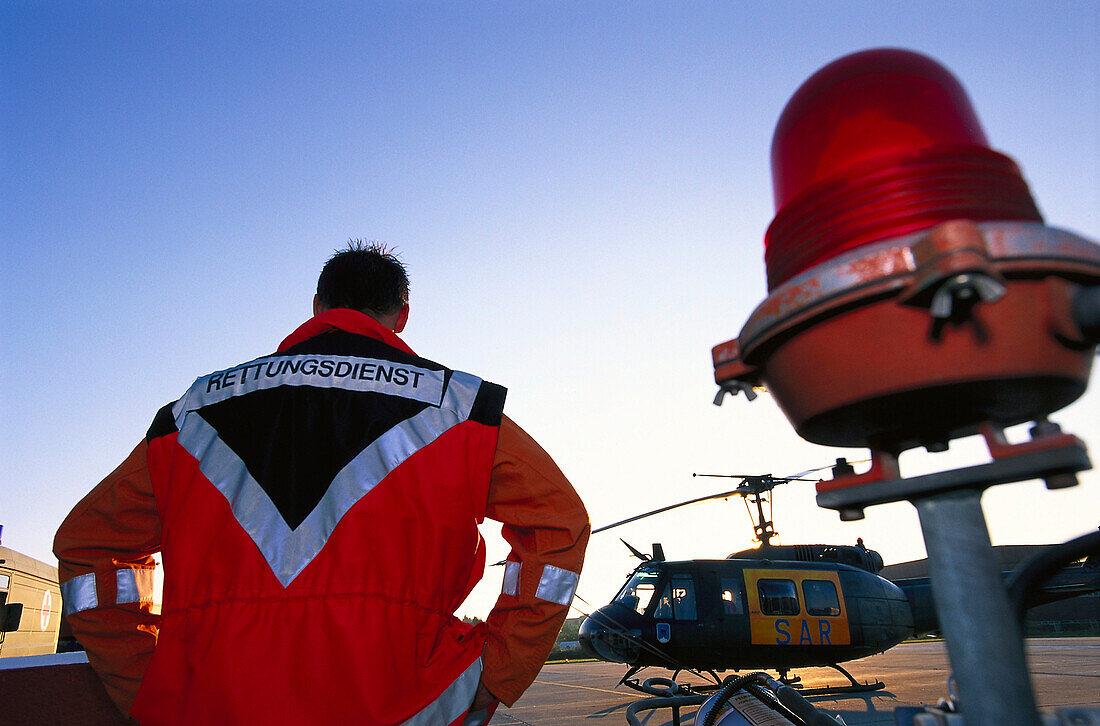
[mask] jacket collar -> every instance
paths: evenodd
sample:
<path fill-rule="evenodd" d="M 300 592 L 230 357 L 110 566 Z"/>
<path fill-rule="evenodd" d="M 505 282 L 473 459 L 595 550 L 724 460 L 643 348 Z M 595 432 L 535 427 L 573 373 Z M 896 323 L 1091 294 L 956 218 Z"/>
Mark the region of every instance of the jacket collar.
<path fill-rule="evenodd" d="M 411 355 L 416 355 L 394 332 L 366 314 L 351 309 L 335 308 L 321 313 L 302 324 L 281 342 L 278 348 L 280 352 L 317 335 L 335 329 L 374 338 Z"/>

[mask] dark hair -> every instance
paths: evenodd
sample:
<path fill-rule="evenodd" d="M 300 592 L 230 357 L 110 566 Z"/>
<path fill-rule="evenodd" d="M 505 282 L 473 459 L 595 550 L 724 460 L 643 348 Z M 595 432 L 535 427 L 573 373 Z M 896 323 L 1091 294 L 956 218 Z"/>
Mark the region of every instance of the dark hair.
<path fill-rule="evenodd" d="M 321 303 L 325 308 L 348 308 L 365 312 L 385 315 L 395 312 L 408 303 L 409 285 L 407 273 L 404 266 L 393 253 L 382 243 L 351 239 L 345 249 L 335 251 L 325 264 L 318 279 L 317 293 Z"/>

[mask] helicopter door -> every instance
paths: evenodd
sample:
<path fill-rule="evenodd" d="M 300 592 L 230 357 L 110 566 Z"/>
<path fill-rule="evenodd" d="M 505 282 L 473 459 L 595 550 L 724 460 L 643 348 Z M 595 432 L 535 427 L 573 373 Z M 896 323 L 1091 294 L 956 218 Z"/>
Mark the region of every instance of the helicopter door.
<path fill-rule="evenodd" d="M 820 570 L 755 570 L 745 569 L 744 573 L 748 598 L 748 608 L 751 630 L 751 643 L 763 645 L 846 645 L 850 643 L 850 634 L 837 572 Z"/>
<path fill-rule="evenodd" d="M 655 628 L 657 642 L 663 644 L 669 643 L 676 646 L 694 646 L 703 643 L 702 623 L 698 619 L 697 588 L 692 574 L 683 573 L 672 575 L 667 581 L 654 611 Z"/>
<path fill-rule="evenodd" d="M 749 639 L 749 622 L 746 614 L 744 581 L 739 573 L 717 572 L 716 581 L 718 586 L 713 610 L 717 617 L 707 619 L 714 621 L 710 640 L 711 644 L 728 643 L 746 643 Z"/>

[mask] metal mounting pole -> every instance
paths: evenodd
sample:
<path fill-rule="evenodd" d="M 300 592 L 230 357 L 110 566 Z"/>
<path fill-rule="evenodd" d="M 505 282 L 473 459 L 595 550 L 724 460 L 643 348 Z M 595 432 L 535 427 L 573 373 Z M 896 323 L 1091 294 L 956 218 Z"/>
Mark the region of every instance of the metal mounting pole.
<path fill-rule="evenodd" d="M 931 582 L 939 622 L 943 631 L 959 695 L 961 710 L 968 726 L 1040 726 L 1040 719 L 1026 665 L 1022 633 L 1010 604 L 991 545 L 978 489 L 965 489 L 912 500 L 918 511 L 927 551 Z"/>

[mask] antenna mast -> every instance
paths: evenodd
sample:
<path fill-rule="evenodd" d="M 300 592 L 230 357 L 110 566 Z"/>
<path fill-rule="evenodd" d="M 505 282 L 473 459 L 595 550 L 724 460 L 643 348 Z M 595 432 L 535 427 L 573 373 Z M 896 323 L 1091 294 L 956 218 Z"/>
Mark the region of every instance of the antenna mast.
<path fill-rule="evenodd" d="M 746 494 L 746 504 L 750 502 L 756 506 L 757 514 L 754 518 L 750 508 L 749 513 L 753 522 L 755 540 L 761 543 L 761 547 L 768 547 L 772 538 L 777 535 L 771 516 L 772 502 L 766 495 L 771 492 L 777 482 L 771 474 L 746 478 L 741 486 L 749 491 Z M 768 503 L 768 514 L 764 510 L 764 503 Z"/>

